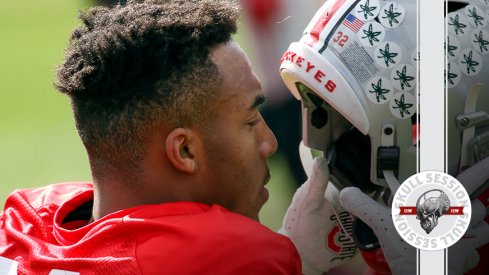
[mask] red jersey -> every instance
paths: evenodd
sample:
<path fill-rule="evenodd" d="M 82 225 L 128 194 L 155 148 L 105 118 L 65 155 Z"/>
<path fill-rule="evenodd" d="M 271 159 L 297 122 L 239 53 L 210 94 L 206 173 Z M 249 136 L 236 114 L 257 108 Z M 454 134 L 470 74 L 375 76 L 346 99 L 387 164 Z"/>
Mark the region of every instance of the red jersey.
<path fill-rule="evenodd" d="M 216 205 L 210 206 L 192 202 L 181 202 L 139 206 L 115 212 L 89 224 L 93 197 L 93 186 L 88 183 L 67 183 L 48 186 L 43 188 L 17 191 L 10 195 L 0 216 L 0 274 L 189 274 L 301 274 L 301 262 L 297 250 L 288 238 L 272 231 L 255 221 Z"/>

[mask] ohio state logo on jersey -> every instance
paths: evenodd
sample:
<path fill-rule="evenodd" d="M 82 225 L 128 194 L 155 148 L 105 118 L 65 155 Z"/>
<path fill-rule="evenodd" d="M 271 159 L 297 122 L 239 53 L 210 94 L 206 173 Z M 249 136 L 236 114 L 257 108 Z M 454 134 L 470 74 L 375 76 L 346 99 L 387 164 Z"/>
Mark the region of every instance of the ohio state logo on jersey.
<path fill-rule="evenodd" d="M 346 259 L 353 258 L 357 251 L 357 247 L 354 241 L 351 237 L 352 236 L 353 220 L 352 216 L 348 212 L 344 211 L 344 212 L 339 213 L 338 217 L 335 215 L 331 215 L 330 218 L 331 221 L 335 221 L 336 223 L 331 229 L 328 233 L 326 237 L 326 247 L 336 255 L 329 262 L 333 262 L 337 260 L 342 261 Z"/>

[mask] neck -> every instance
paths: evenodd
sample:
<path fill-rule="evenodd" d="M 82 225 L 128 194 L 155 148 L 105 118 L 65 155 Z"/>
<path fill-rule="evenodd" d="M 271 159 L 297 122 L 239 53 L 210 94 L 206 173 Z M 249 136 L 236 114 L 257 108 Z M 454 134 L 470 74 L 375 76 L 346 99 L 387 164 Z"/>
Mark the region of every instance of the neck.
<path fill-rule="evenodd" d="M 121 210 L 129 208 L 134 207 L 141 204 L 138 198 L 138 193 L 136 192 L 129 191 L 127 187 L 122 184 L 109 181 L 101 181 L 94 178 L 94 192 L 92 216 L 92 220 L 97 220 L 111 213 Z M 130 195 L 132 192 L 132 196 Z"/>
<path fill-rule="evenodd" d="M 192 184 L 192 179 L 181 177 L 162 176 L 157 179 L 151 180 L 146 177 L 145 180 L 140 179 L 136 182 L 128 182 L 127 178 L 120 180 L 109 180 L 105 178 L 102 180 L 94 177 L 94 201 L 92 213 L 93 220 L 97 220 L 111 213 L 121 210 L 147 204 L 158 204 L 171 202 L 188 201 L 207 203 L 196 194 L 196 188 L 189 188 L 192 186 L 197 186 Z M 163 182 L 161 179 L 165 179 Z"/>

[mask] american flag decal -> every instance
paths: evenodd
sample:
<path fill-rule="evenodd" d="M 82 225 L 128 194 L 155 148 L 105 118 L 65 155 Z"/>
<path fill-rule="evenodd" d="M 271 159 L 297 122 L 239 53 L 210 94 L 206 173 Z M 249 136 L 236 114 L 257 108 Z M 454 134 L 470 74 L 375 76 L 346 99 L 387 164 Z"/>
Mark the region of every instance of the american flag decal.
<path fill-rule="evenodd" d="M 354 32 L 357 33 L 364 24 L 362 21 L 353 15 L 352 14 L 348 14 L 348 15 L 344 20 L 342 23 L 344 25 Z"/>

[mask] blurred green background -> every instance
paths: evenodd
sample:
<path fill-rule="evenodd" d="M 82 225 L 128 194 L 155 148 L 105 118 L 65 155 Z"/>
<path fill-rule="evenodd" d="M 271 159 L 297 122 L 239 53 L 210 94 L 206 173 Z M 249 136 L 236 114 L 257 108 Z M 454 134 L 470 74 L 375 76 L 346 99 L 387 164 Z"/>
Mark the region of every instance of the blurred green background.
<path fill-rule="evenodd" d="M 67 98 L 56 92 L 52 84 L 56 64 L 61 62 L 65 45 L 72 29 L 77 23 L 77 10 L 89 5 L 80 1 L 47 0 L 43 1 L 12 1 L 0 0 L 0 7 L 0 170 L 0 181 L 1 187 L 0 196 L 2 201 L 13 189 L 44 185 L 48 183 L 72 180 L 89 180 L 89 174 L 86 156 L 75 132 Z"/>
<path fill-rule="evenodd" d="M 53 88 L 55 66 L 62 62 L 64 50 L 72 29 L 80 23 L 77 18 L 78 10 L 87 8 L 91 5 L 90 1 L 75 0 L 47 0 L 43 1 L 25 0 L 10 1 L 0 0 L 0 201 L 4 201 L 8 194 L 16 189 L 40 186 L 58 182 L 90 180 L 88 161 L 83 147 L 76 133 L 68 99 Z M 294 189 L 289 172 L 282 168 L 286 161 L 280 156 L 275 156 L 271 162 L 272 179 L 268 186 L 271 195 L 261 214 L 262 222 L 274 230 L 278 229 Z M 247 49 L 246 41 L 238 34 L 235 39 Z"/>

